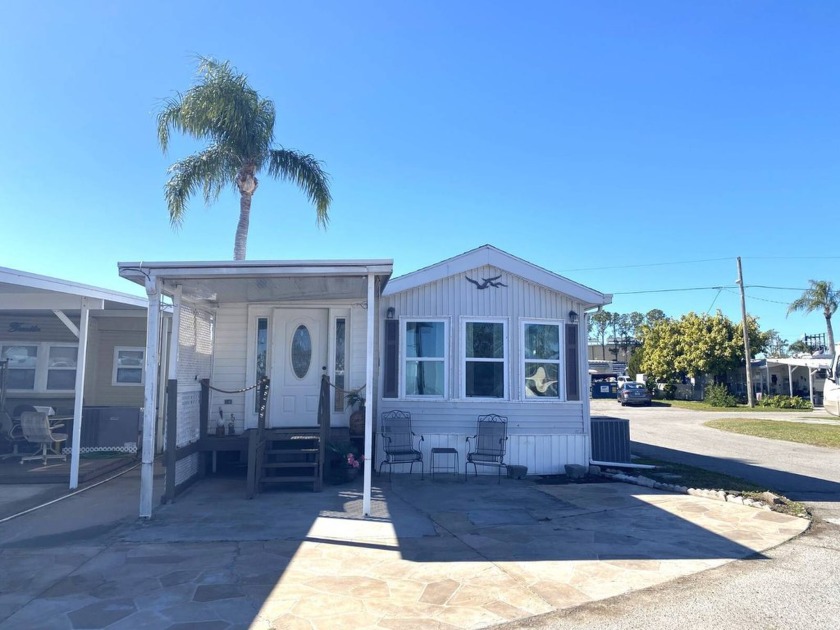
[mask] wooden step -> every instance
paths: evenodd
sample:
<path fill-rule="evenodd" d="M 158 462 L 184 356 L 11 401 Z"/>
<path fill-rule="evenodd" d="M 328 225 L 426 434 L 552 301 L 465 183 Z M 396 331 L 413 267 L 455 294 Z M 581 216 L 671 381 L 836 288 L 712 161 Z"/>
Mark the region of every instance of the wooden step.
<path fill-rule="evenodd" d="M 266 462 L 263 466 L 263 468 L 311 468 L 318 465 L 318 462 Z"/>
<path fill-rule="evenodd" d="M 278 476 L 276 477 L 263 477 L 260 479 L 260 483 L 278 484 L 289 483 L 313 483 L 313 476 Z"/>

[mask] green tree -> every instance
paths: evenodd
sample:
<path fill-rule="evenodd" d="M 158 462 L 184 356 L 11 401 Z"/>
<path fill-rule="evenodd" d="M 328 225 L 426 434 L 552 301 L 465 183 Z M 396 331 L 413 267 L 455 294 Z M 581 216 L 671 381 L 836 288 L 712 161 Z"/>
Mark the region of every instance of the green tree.
<path fill-rule="evenodd" d="M 695 377 L 708 373 L 719 379 L 732 369 L 745 365 L 743 338 L 740 324 L 735 324 L 719 311 L 713 316 L 704 314 L 688 313 L 676 321 L 665 319 L 648 328 L 645 337 L 642 370 L 661 380 L 670 381 L 681 375 Z M 767 344 L 768 335 L 760 331 L 755 318 L 748 318 L 748 333 L 751 347 L 757 352 L 763 352 Z"/>
<path fill-rule="evenodd" d="M 657 321 L 652 325 L 646 326 L 643 345 L 643 354 L 640 366 L 640 371 L 648 376 L 648 381 L 670 382 L 675 380 L 679 375 L 676 365 L 679 354 L 680 329 L 679 322 L 667 318 Z"/>
<path fill-rule="evenodd" d="M 170 178 L 164 187 L 171 223 L 175 228 L 182 224 L 189 199 L 200 190 L 207 205 L 217 200 L 224 187 L 233 186 L 240 194 L 240 215 L 235 235 L 234 260 L 245 260 L 252 198 L 259 184 L 257 174 L 264 170 L 271 177 L 295 183 L 304 192 L 315 207 L 317 224 L 326 227 L 331 199 L 328 175 L 323 171 L 321 163 L 312 156 L 297 151 L 274 146 L 275 107 L 272 101 L 263 98 L 248 84 L 246 76 L 237 72 L 229 63 L 200 56 L 196 84 L 186 92 L 166 100 L 157 118 L 158 139 L 163 152 L 167 151 L 172 130 L 209 143 L 206 148 L 173 164 L 169 169 Z"/>
<path fill-rule="evenodd" d="M 591 315 L 591 320 L 594 324 L 594 329 L 602 349 L 602 359 L 606 359 L 606 332 L 611 320 L 611 313 L 605 310 L 600 310 Z"/>
<path fill-rule="evenodd" d="M 666 319 L 666 315 L 662 310 L 658 309 L 652 309 L 645 314 L 645 322 L 648 326 L 652 326 L 662 320 Z"/>
<path fill-rule="evenodd" d="M 831 320 L 840 303 L 840 290 L 833 289 L 833 282 L 809 280 L 810 287 L 788 307 L 787 314 L 799 311 L 807 313 L 822 310 L 826 323 L 828 349 L 832 354 L 836 352 L 833 330 Z"/>
<path fill-rule="evenodd" d="M 777 330 L 771 329 L 766 332 L 767 338 L 767 352 L 769 356 L 778 357 L 786 357 L 788 354 L 788 342 L 784 338 L 783 340 Z"/>

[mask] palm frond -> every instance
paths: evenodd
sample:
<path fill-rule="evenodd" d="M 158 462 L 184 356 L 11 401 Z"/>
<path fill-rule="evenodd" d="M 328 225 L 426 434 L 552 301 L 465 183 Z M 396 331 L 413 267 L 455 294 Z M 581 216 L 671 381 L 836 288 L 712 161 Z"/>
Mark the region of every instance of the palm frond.
<path fill-rule="evenodd" d="M 170 222 L 173 227 L 179 227 L 182 223 L 189 199 L 201 189 L 205 201 L 208 205 L 217 199 L 223 187 L 233 183 L 237 169 L 236 161 L 224 148 L 214 144 L 209 148 L 178 161 L 169 168 L 170 178 L 165 185 L 165 196 L 170 216 Z"/>
<path fill-rule="evenodd" d="M 159 143 L 164 154 L 167 152 L 170 135 L 170 129 L 180 130 L 181 106 L 181 96 L 179 93 L 176 97 L 164 100 L 164 104 L 157 116 L 157 131 Z"/>
<path fill-rule="evenodd" d="M 297 184 L 307 196 L 316 209 L 316 218 L 319 225 L 325 227 L 329 221 L 328 210 L 332 200 L 329 188 L 329 175 L 322 169 L 322 163 L 311 155 L 292 150 L 282 149 L 272 149 L 269 154 L 268 172 L 271 176 Z"/>
<path fill-rule="evenodd" d="M 227 62 L 221 63 L 207 57 L 199 57 L 197 83 L 186 92 L 166 101 L 158 117 L 158 136 L 162 147 L 167 146 L 169 130 L 175 129 L 198 139 L 208 139 L 238 154 L 242 161 L 258 162 L 264 160 L 272 143 L 275 118 L 274 104 L 270 101 L 260 98 L 258 93 L 248 85 L 247 76 L 238 72 Z"/>

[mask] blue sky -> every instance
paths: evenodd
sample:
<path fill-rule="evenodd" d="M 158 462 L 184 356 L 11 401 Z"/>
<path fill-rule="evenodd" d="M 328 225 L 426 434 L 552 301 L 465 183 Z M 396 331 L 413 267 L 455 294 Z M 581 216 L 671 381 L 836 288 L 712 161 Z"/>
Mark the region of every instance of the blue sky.
<path fill-rule="evenodd" d="M 750 285 L 804 289 L 809 278 L 838 282 L 837 207 L 840 196 L 840 2 L 703 2 L 251 2 L 247 8 L 205 0 L 198 2 L 42 2 L 6 4 L 0 30 L 0 61 L 5 82 L 0 107 L 0 210 L 4 236 L 0 265 L 130 292 L 138 289 L 116 275 L 118 260 L 230 260 L 239 202 L 231 192 L 209 208 L 196 198 L 180 231 L 170 229 L 162 191 L 168 165 L 201 146 L 178 138 L 164 156 L 156 143 L 155 116 L 163 99 L 192 85 L 196 53 L 232 61 L 277 108 L 277 143 L 312 153 L 327 164 L 334 198 L 329 229 L 319 230 L 304 196 L 293 186 L 263 178 L 253 204 L 248 249 L 249 259 L 394 258 L 396 276 L 488 243 L 603 292 L 616 293 L 611 311 L 662 309 L 670 316 L 720 309 L 732 319 L 740 318 L 735 258 L 743 258 L 748 310 L 790 340 L 825 329 L 822 316 L 784 315 L 797 291 L 755 288 Z"/>

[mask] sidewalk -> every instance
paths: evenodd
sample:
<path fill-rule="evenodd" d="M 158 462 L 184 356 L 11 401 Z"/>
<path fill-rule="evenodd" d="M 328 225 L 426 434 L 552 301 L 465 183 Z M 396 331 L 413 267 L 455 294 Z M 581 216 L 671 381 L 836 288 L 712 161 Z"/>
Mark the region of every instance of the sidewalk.
<path fill-rule="evenodd" d="M 102 486 L 0 525 L 0 628 L 181 628 L 294 628 L 480 628 L 572 607 L 658 584 L 742 558 L 761 561 L 761 553 L 805 531 L 808 521 L 752 508 L 617 483 L 548 486 L 525 481 L 472 478 L 466 483 L 443 475 L 421 481 L 418 475 L 374 478 L 373 518 L 361 519 L 361 484 L 328 487 L 323 493 L 300 492 L 266 493 L 251 501 L 243 500 L 244 479 L 202 480 L 173 505 L 157 506 L 152 521 L 137 520 L 138 484 L 136 471 Z"/>

